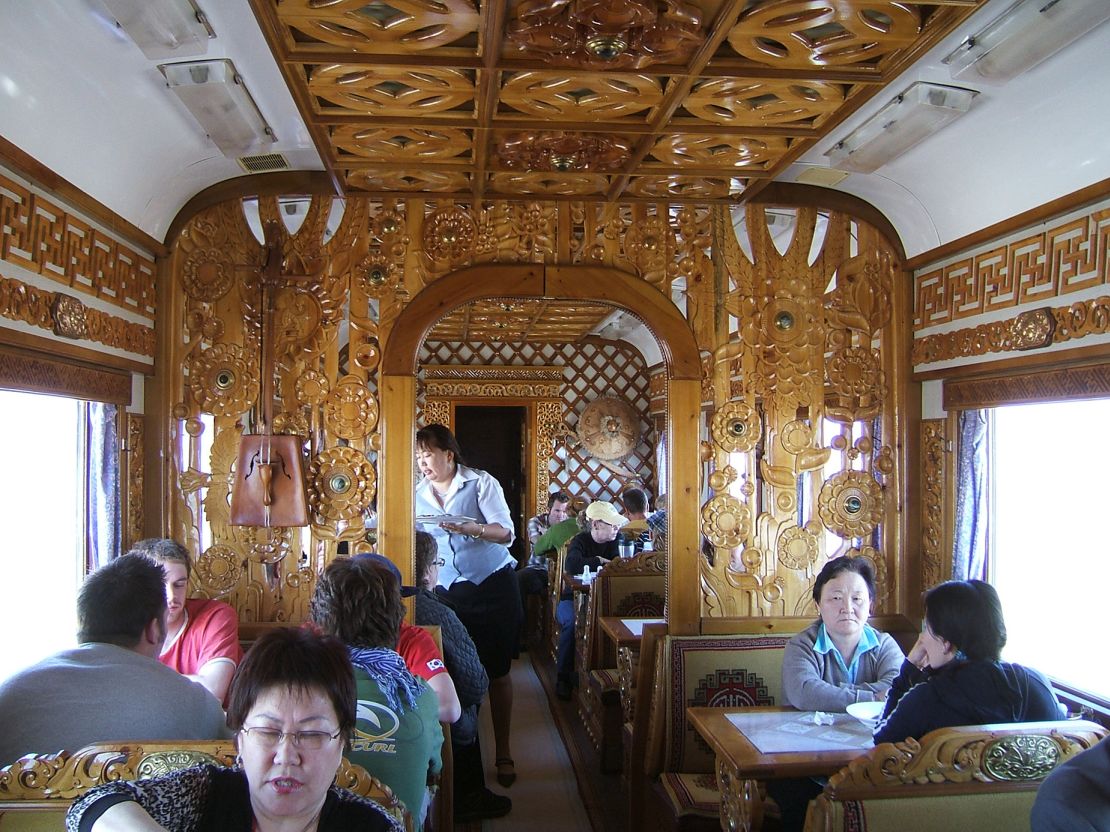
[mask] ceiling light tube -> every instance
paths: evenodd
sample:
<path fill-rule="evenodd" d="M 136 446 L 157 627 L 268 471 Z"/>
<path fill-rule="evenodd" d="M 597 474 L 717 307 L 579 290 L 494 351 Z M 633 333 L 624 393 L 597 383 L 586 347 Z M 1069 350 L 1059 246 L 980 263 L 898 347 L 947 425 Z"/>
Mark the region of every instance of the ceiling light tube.
<path fill-rule="evenodd" d="M 231 61 L 225 59 L 158 65 L 169 87 L 179 98 L 209 137 L 225 156 L 234 157 L 255 151 L 262 145 L 273 143 L 276 139 Z"/>
<path fill-rule="evenodd" d="M 1110 17 L 1110 3 L 1105 0 L 1020 0 L 962 43 L 941 61 L 949 67 L 952 78 L 967 81 L 979 80 L 993 84 L 1000 84 L 1030 69 Z"/>
<path fill-rule="evenodd" d="M 207 52 L 209 39 L 214 38 L 215 34 L 203 13 L 193 0 L 100 0 L 118 25 L 149 59 L 155 60 L 169 58 L 202 55 Z"/>
<path fill-rule="evenodd" d="M 869 119 L 825 153 L 833 167 L 858 173 L 870 173 L 892 160 L 968 110 L 974 97 L 979 94 L 974 90 L 917 81 L 892 100 Z"/>

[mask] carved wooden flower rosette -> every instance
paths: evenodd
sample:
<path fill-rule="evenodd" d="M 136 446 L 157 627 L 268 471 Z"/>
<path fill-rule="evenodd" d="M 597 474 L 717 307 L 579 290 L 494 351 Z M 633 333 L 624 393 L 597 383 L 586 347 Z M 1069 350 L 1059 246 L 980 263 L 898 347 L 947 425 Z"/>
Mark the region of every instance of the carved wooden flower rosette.
<path fill-rule="evenodd" d="M 821 520 L 827 528 L 843 538 L 863 537 L 873 531 L 882 518 L 882 487 L 869 473 L 853 470 L 839 472 L 828 479 L 821 488 L 818 500 L 818 509 Z"/>
<path fill-rule="evenodd" d="M 611 171 L 620 169 L 629 159 L 632 145 L 623 138 L 609 134 L 591 134 L 556 131 L 521 131 L 504 135 L 497 141 L 497 156 L 505 167 L 514 170 L 537 171 Z"/>
<path fill-rule="evenodd" d="M 368 459 L 361 452 L 349 447 L 337 446 L 320 452 L 310 463 L 308 494 L 309 504 L 314 514 L 322 521 L 354 521 L 366 510 L 376 493 L 376 474 Z"/>

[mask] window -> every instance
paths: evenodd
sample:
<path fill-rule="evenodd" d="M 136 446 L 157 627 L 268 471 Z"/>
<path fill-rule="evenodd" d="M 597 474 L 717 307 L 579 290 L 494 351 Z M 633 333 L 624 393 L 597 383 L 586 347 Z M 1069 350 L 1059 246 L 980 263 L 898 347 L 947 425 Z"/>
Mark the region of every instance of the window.
<path fill-rule="evenodd" d="M 76 597 L 85 561 L 85 492 L 82 475 L 85 456 L 84 428 L 86 404 L 72 398 L 0 391 L 0 434 L 4 447 L 0 483 L 0 502 L 4 515 L 4 544 L 0 554 L 4 576 L 0 584 L 0 626 L 7 634 L 26 633 L 26 638 L 8 638 L 0 654 L 0 680 L 54 652 L 76 644 Z"/>
<path fill-rule="evenodd" d="M 1110 472 L 1110 399 L 1056 403 L 1006 406 L 992 409 L 989 427 L 990 467 L 988 478 L 990 513 L 988 540 L 988 576 L 1001 595 L 1008 632 L 1004 659 L 1032 666 L 1064 683 L 1104 699 L 1110 697 L 1110 668 L 1102 658 L 1102 605 L 1110 602 L 1110 539 L 1105 530 L 1110 508 L 1105 480 Z"/>

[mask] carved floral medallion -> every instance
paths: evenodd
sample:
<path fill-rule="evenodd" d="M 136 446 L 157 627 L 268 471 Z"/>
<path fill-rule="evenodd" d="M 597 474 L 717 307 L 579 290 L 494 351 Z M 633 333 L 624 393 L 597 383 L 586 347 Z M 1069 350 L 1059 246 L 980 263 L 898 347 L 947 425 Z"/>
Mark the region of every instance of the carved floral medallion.
<path fill-rule="evenodd" d="M 556 131 L 523 131 L 503 135 L 497 142 L 497 157 L 505 167 L 513 170 L 566 172 L 587 170 L 604 171 L 618 170 L 629 160 L 632 144 L 626 139 L 610 134 L 593 134 Z"/>
<path fill-rule="evenodd" d="M 369 506 L 376 493 L 376 473 L 366 456 L 352 447 L 336 446 L 320 452 L 311 461 L 308 474 L 308 498 L 311 509 L 320 521 L 352 521 L 360 517 Z"/>

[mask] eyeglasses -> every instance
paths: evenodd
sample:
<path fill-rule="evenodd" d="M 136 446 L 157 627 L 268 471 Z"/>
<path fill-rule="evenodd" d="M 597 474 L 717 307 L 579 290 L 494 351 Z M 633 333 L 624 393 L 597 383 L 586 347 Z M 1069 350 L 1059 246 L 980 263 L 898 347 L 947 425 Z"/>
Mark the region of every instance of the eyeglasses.
<path fill-rule="evenodd" d="M 311 751 L 320 750 L 331 740 L 338 738 L 342 732 L 339 730 L 333 734 L 325 731 L 313 731 L 285 732 L 278 729 L 265 727 L 244 727 L 239 730 L 262 747 L 268 749 L 273 749 L 280 743 L 283 738 L 288 738 L 296 748 Z"/>
<path fill-rule="evenodd" d="M 445 566 L 445 559 L 441 558 L 433 561 L 432 565 L 437 567 L 441 567 Z"/>

